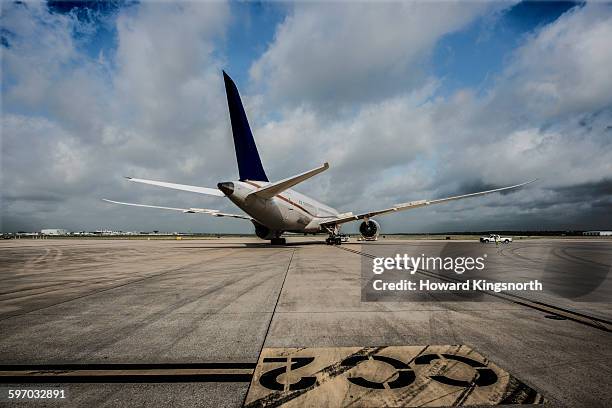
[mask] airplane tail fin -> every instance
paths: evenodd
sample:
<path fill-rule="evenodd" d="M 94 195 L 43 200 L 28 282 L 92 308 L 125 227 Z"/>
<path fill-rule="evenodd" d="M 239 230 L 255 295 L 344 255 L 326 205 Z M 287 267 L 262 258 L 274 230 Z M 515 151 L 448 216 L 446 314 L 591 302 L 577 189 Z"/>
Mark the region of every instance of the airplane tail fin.
<path fill-rule="evenodd" d="M 230 116 L 234 143 L 239 171 L 240 180 L 269 181 L 263 168 L 257 149 L 240 97 L 238 90 L 232 79 L 223 71 L 224 80 Z"/>

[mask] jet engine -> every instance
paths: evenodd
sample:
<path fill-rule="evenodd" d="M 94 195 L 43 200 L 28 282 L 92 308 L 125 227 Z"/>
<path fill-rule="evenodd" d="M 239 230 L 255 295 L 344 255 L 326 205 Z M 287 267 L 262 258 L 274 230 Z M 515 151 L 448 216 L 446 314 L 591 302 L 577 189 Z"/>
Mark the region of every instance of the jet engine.
<path fill-rule="evenodd" d="M 366 220 L 359 225 L 359 230 L 363 238 L 367 240 L 375 240 L 378 236 L 380 232 L 380 225 L 374 220 Z"/>
<path fill-rule="evenodd" d="M 276 236 L 275 233 L 268 228 L 263 225 L 260 224 L 253 221 L 253 223 L 255 227 L 255 234 L 260 238 L 266 240 L 270 240 Z"/>

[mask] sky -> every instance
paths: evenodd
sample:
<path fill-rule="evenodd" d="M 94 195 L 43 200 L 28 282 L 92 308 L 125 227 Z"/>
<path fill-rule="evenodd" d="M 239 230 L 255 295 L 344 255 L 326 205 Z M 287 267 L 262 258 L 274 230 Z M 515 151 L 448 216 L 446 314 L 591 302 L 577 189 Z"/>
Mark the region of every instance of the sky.
<path fill-rule="evenodd" d="M 210 187 L 238 177 L 221 71 L 225 69 L 238 85 L 268 178 L 278 180 L 330 162 L 330 169 L 296 188 L 343 212 L 373 210 L 412 200 L 438 198 L 540 179 L 522 190 L 388 215 L 378 219 L 384 232 L 421 232 L 515 230 L 575 230 L 612 229 L 612 8 L 611 2 L 491 2 L 469 1 L 405 2 L 141 2 L 128 0 L 107 2 L 1 2 L 0 28 L 2 77 L 1 90 L 1 231 L 6 232 L 61 228 L 73 231 L 103 229 L 131 231 L 253 232 L 249 221 L 110 205 L 101 198 L 165 206 L 209 208 L 240 213 L 228 200 L 127 182 L 123 175 Z M 347 225 L 344 230 L 355 231 L 357 225 Z"/>

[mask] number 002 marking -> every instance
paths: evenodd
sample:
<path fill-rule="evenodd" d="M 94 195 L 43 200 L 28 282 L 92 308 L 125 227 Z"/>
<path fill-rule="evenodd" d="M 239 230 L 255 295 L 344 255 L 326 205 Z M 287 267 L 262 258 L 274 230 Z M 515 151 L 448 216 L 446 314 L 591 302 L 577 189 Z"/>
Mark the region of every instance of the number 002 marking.
<path fill-rule="evenodd" d="M 467 365 L 477 370 L 477 377 L 472 381 L 459 380 L 441 375 L 433 375 L 428 377 L 432 380 L 450 386 L 463 387 L 476 386 L 481 387 L 493 385 L 497 382 L 498 378 L 495 372 L 482 363 L 467 357 L 444 353 L 440 354 L 428 354 L 419 356 L 414 360 L 414 364 L 419 365 L 429 364 L 435 360 L 442 359 L 453 360 Z M 357 386 L 373 389 L 385 389 L 385 384 L 391 389 L 397 389 L 411 385 L 416 379 L 416 375 L 410 365 L 391 357 L 376 355 L 372 355 L 370 359 L 388 364 L 397 370 L 397 378 L 389 382 L 375 382 L 362 377 L 347 377 L 348 381 Z M 263 359 L 263 363 L 286 363 L 285 365 L 270 370 L 261 375 L 259 381 L 262 386 L 275 391 L 284 391 L 286 386 L 278 381 L 278 377 L 289 372 L 306 366 L 314 361 L 316 357 L 272 357 Z M 288 390 L 292 391 L 305 389 L 312 386 L 316 383 L 316 376 L 303 376 L 296 382 L 289 384 Z M 350 368 L 355 367 L 362 362 L 368 360 L 367 356 L 358 355 L 345 358 L 339 365 Z"/>

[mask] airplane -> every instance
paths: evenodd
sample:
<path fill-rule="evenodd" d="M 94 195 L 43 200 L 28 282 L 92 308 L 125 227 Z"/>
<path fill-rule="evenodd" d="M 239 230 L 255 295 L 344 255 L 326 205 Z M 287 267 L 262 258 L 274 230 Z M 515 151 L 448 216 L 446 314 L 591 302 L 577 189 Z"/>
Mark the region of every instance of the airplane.
<path fill-rule="evenodd" d="M 325 242 L 330 245 L 340 245 L 342 241 L 341 226 L 346 223 L 360 220 L 359 232 L 364 239 L 376 239 L 380 232 L 380 225 L 373 217 L 465 198 L 520 188 L 537 180 L 534 180 L 506 187 L 438 199 L 413 201 L 396 204 L 388 208 L 355 214 L 351 212 L 342 213 L 291 188 L 321 173 L 330 167 L 327 162 L 317 168 L 274 182 L 270 182 L 264 170 L 247 118 L 238 90 L 233 80 L 223 70 L 223 75 L 239 175 L 239 180 L 219 182 L 216 188 L 211 188 L 129 177 L 128 181 L 218 197 L 226 197 L 247 214 L 231 214 L 212 209 L 196 208 L 178 208 L 122 202 L 104 199 L 104 201 L 115 204 L 178 211 L 183 213 L 204 214 L 216 217 L 228 217 L 248 220 L 254 225 L 255 233 L 261 239 L 270 240 L 272 245 L 286 245 L 283 233 L 325 233 L 329 235 Z"/>

